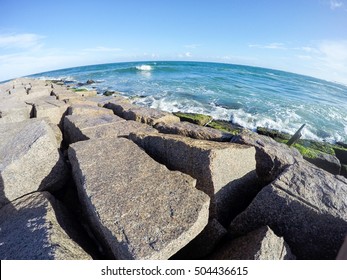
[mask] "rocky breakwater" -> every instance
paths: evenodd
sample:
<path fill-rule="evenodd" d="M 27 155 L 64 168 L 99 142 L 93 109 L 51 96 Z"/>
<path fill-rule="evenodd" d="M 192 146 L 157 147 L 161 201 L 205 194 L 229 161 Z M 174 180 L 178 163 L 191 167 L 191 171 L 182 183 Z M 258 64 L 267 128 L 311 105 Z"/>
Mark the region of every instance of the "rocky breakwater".
<path fill-rule="evenodd" d="M 335 259 L 347 232 L 347 182 L 344 177 L 333 175 L 309 163 L 294 149 L 278 143 L 268 137 L 240 130 L 235 134 L 182 121 L 178 117 L 166 112 L 136 106 L 123 97 L 90 96 L 96 93 L 72 91 L 61 84 L 37 80 L 19 79 L 0 85 L 0 259 L 240 259 Z"/>

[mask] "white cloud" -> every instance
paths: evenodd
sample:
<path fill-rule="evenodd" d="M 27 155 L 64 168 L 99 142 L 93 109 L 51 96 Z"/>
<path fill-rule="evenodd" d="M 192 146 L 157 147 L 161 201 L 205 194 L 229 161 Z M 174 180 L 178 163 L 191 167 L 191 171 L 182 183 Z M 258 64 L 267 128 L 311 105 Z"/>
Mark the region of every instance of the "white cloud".
<path fill-rule="evenodd" d="M 192 57 L 192 56 L 191 52 L 187 52 L 183 54 L 179 54 L 178 57 L 181 58 L 188 58 Z"/>
<path fill-rule="evenodd" d="M 26 49 L 37 48 L 42 46 L 42 42 L 41 42 L 44 37 L 39 35 L 30 33 L 25 33 L 27 34 L 0 34 L 0 48 L 7 49 Z"/>
<path fill-rule="evenodd" d="M 344 5 L 344 3 L 340 1 L 334 0 L 330 0 L 330 8 L 333 10 L 340 8 L 342 8 Z"/>
<path fill-rule="evenodd" d="M 310 60 L 313 58 L 309 55 L 297 55 L 298 58 L 304 60 Z"/>
<path fill-rule="evenodd" d="M 347 40 L 342 40 L 340 41 L 325 41 L 319 44 L 319 49 L 323 56 L 327 59 L 331 61 L 341 62 L 342 63 L 347 64 Z"/>
<path fill-rule="evenodd" d="M 82 51 L 89 52 L 119 52 L 123 50 L 120 48 L 112 48 L 108 47 L 98 46 L 99 47 L 91 48 L 87 48 L 82 50 Z"/>
<path fill-rule="evenodd" d="M 331 40 L 327 41 L 313 42 L 307 45 L 297 47 L 280 43 L 262 44 L 257 44 L 249 45 L 250 48 L 267 49 L 269 52 L 266 60 L 264 60 L 263 56 L 259 56 L 260 59 L 258 63 L 259 66 L 279 69 L 283 70 L 316 77 L 331 81 L 335 81 L 347 84 L 347 40 Z M 282 50 L 283 57 L 279 57 L 273 50 Z"/>
<path fill-rule="evenodd" d="M 347 40 L 341 40 L 339 41 L 323 41 L 318 43 L 313 47 L 305 47 L 300 49 L 306 53 L 297 55 L 297 57 L 303 61 L 305 61 L 308 63 L 303 65 L 309 70 L 311 75 L 328 80 L 341 82 L 347 84 Z"/>
<path fill-rule="evenodd" d="M 188 49 L 195 49 L 201 46 L 200 44 L 191 44 L 183 46 Z"/>
<path fill-rule="evenodd" d="M 307 53 L 313 54 L 317 54 L 321 52 L 316 48 L 314 47 L 305 46 L 301 47 L 293 48 L 294 50 L 303 51 Z"/>
<path fill-rule="evenodd" d="M 276 43 L 271 43 L 266 45 L 256 44 L 249 44 L 248 46 L 251 48 L 269 49 L 273 49 L 286 50 L 285 44 L 281 43 L 278 43 L 274 42 Z"/>

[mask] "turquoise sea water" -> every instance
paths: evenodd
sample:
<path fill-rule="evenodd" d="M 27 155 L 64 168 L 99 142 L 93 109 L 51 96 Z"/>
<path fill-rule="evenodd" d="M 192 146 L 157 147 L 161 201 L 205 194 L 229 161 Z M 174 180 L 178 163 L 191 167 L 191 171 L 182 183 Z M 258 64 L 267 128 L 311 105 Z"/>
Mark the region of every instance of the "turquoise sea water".
<path fill-rule="evenodd" d="M 107 64 L 66 69 L 33 75 L 32 77 L 47 79 L 62 79 L 68 84 L 74 84 L 92 79 L 98 83 L 82 87 L 90 88 L 95 87 L 101 94 L 107 90 L 116 90 L 128 97 L 134 97 L 135 103 L 172 112 L 179 111 L 209 114 L 216 119 L 227 120 L 254 130 L 258 126 L 277 129 L 284 132 L 294 133 L 302 124 L 307 123 L 303 133 L 303 138 L 328 141 L 347 141 L 347 90 L 346 86 L 309 77 L 281 71 L 254 67 L 215 63 L 193 62 L 163 62 L 138 62 Z"/>

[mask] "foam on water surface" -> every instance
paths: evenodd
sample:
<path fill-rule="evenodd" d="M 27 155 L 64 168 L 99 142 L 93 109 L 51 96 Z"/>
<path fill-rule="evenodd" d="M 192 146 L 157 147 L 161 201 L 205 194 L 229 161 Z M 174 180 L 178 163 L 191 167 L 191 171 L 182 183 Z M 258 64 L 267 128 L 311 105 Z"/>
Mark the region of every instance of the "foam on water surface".
<path fill-rule="evenodd" d="M 303 123 L 307 123 L 303 133 L 303 137 L 317 140 L 336 141 L 347 141 L 347 87 L 343 85 L 313 78 L 271 69 L 236 65 L 196 62 L 159 62 L 136 62 L 109 64 L 89 66 L 66 69 L 34 75 L 36 77 L 51 79 L 60 79 L 84 83 L 90 79 L 99 82 L 89 86 L 94 87 L 101 93 L 107 90 L 115 90 L 132 99 L 135 103 L 145 106 L 172 112 L 181 111 L 207 114 L 216 119 L 228 120 L 250 129 L 255 129 L 260 126 L 276 129 L 293 134 Z"/>

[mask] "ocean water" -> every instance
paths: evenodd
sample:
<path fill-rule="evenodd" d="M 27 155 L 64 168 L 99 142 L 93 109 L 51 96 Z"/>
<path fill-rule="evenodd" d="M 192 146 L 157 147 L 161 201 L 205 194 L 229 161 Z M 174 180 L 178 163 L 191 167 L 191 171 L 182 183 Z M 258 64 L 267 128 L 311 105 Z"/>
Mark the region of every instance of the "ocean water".
<path fill-rule="evenodd" d="M 96 88 L 101 94 L 107 90 L 114 90 L 131 99 L 137 104 L 172 112 L 182 111 L 187 112 L 208 114 L 217 119 L 227 120 L 253 130 L 259 126 L 275 129 L 293 134 L 302 124 L 306 124 L 302 138 L 333 142 L 338 141 L 347 142 L 347 86 L 314 78 L 276 70 L 245 66 L 216 63 L 194 62 L 136 62 L 107 64 L 72 68 L 37 74 L 30 77 L 46 79 L 62 79 L 68 84 L 84 83 L 90 79 L 95 80 L 95 84 L 83 86 L 89 89 Z"/>

